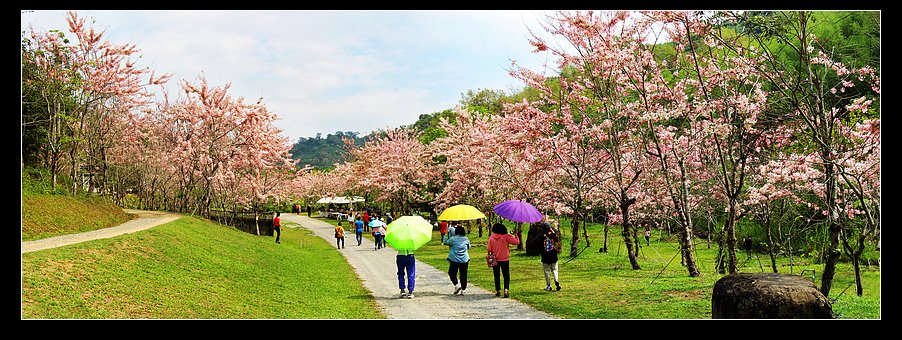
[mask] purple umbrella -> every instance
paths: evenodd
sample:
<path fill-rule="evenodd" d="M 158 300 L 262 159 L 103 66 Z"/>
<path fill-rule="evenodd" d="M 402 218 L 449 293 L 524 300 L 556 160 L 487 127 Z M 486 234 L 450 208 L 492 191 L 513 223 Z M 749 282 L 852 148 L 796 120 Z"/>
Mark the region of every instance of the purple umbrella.
<path fill-rule="evenodd" d="M 493 207 L 493 211 L 500 216 L 506 219 L 516 222 L 525 222 L 529 223 L 538 222 L 543 219 L 543 215 L 532 205 L 526 202 L 518 200 L 508 200 L 498 204 Z"/>

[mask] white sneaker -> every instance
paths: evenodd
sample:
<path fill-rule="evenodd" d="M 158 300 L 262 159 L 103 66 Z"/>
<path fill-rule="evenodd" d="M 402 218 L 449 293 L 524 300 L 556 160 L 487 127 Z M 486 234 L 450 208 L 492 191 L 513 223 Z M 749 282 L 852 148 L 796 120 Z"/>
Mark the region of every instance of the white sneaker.
<path fill-rule="evenodd" d="M 406 291 L 402 289 L 401 291 L 400 289 L 400 294 L 399 298 L 404 298 L 408 296 L 406 295 L 408 295 Z"/>
<path fill-rule="evenodd" d="M 406 298 L 411 299 L 414 297 L 414 294 L 411 292 L 407 294 Z"/>
<path fill-rule="evenodd" d="M 458 295 L 464 295 L 465 291 L 465 289 L 463 289 L 459 291 Z"/>
<path fill-rule="evenodd" d="M 461 290 L 461 286 L 459 284 L 455 284 L 454 289 L 453 295 L 454 295 L 458 294 Z"/>
<path fill-rule="evenodd" d="M 549 291 L 553 290 L 551 289 L 553 288 L 549 285 L 545 287 L 544 290 Z"/>

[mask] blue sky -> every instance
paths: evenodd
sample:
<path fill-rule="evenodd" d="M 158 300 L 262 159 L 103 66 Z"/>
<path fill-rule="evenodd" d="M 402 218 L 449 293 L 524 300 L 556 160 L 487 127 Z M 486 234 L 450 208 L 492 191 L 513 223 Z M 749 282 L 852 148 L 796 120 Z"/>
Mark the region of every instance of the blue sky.
<path fill-rule="evenodd" d="M 486 88 L 509 91 L 522 89 L 522 83 L 508 75 L 511 60 L 542 73 L 548 55 L 532 53 L 528 29 L 547 37 L 540 25 L 551 12 L 494 10 L 408 11 L 333 11 L 193 10 L 175 11 L 153 10 L 78 10 L 79 16 L 94 20 L 93 28 L 106 30 L 106 38 L 115 44 L 134 43 L 141 51 L 140 65 L 150 67 L 158 73 L 173 73 L 173 79 L 168 86 L 171 94 L 177 93 L 177 79 L 193 80 L 202 73 L 212 85 L 232 84 L 231 93 L 253 103 L 262 96 L 267 107 L 281 118 L 276 124 L 290 140 L 341 131 L 356 131 L 364 135 L 375 129 L 411 124 L 422 114 L 452 108 L 466 91 Z M 31 25 L 39 31 L 66 28 L 65 11 L 38 11 L 22 13 L 22 30 Z"/>

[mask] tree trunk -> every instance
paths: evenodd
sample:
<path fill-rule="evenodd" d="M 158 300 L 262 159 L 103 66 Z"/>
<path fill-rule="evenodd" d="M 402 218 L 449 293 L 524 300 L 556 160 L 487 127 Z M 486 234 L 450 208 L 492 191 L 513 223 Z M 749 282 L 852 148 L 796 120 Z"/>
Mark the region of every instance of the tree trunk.
<path fill-rule="evenodd" d="M 839 247 L 839 240 L 842 229 L 841 224 L 836 221 L 835 184 L 836 184 L 834 176 L 832 163 L 825 163 L 825 176 L 827 180 L 826 187 L 826 199 L 828 215 L 827 222 L 829 226 L 829 235 L 828 246 L 825 252 L 826 259 L 821 282 L 821 291 L 824 296 L 828 296 L 831 289 L 836 266 L 841 255 Z"/>
<path fill-rule="evenodd" d="M 259 214 L 256 208 L 254 209 L 255 223 L 256 233 L 259 237 L 260 235 L 259 218 Z"/>
<path fill-rule="evenodd" d="M 687 219 L 683 224 L 683 229 L 681 235 L 682 242 L 681 247 L 686 267 L 690 277 L 698 277 L 700 273 L 695 257 L 694 248 L 692 241 L 693 230 L 691 219 Z"/>
<path fill-rule="evenodd" d="M 633 240 L 634 248 L 633 247 L 634 255 L 634 256 L 638 257 L 639 255 L 639 250 L 641 247 L 641 243 L 638 236 L 638 228 L 631 225 L 630 224 L 631 236 Z"/>
<path fill-rule="evenodd" d="M 524 248 L 524 243 L 522 235 L 522 222 L 518 222 L 516 225 L 516 236 L 519 241 L 519 243 L 516 248 L 516 250 L 518 250 L 522 251 Z"/>
<path fill-rule="evenodd" d="M 627 250 L 628 257 L 633 270 L 637 270 L 641 269 L 634 251 L 633 250 L 633 241 L 630 235 L 629 206 L 635 202 L 635 199 L 627 199 L 625 193 L 622 193 L 620 206 L 623 218 L 623 229 L 622 234 Z"/>
<path fill-rule="evenodd" d="M 572 236 L 571 243 L 570 257 L 576 257 L 578 253 L 579 229 L 579 222 L 578 213 L 574 212 L 574 214 L 572 218 L 571 227 Z"/>
<path fill-rule="evenodd" d="M 730 197 L 729 204 L 728 215 L 725 224 L 725 228 L 728 257 L 727 268 L 729 274 L 734 274 L 738 272 L 736 253 L 736 242 L 734 226 L 735 226 L 736 200 Z"/>
<path fill-rule="evenodd" d="M 73 195 L 77 193 L 77 189 L 79 180 L 77 177 L 77 163 L 75 147 L 74 146 L 70 153 L 71 161 L 71 178 L 73 183 L 72 186 L 72 193 Z"/>
<path fill-rule="evenodd" d="M 608 241 L 609 229 L 609 225 L 606 223 L 605 222 L 604 229 L 604 243 L 602 248 L 602 252 L 607 253 L 608 251 Z"/>
<path fill-rule="evenodd" d="M 722 229 L 719 234 L 718 243 L 718 251 L 716 259 L 716 269 L 719 274 L 726 274 L 726 268 L 724 259 L 725 235 Z"/>
<path fill-rule="evenodd" d="M 856 290 L 857 296 L 861 297 L 863 293 L 863 287 L 861 282 L 860 269 L 860 254 L 861 253 L 857 252 L 853 254 L 852 259 L 855 276 L 856 284 Z"/>
<path fill-rule="evenodd" d="M 771 266 L 773 273 L 778 273 L 778 268 L 776 264 L 776 246 L 773 240 L 769 214 L 765 214 L 765 227 L 768 245 L 768 251 L 771 262 Z"/>

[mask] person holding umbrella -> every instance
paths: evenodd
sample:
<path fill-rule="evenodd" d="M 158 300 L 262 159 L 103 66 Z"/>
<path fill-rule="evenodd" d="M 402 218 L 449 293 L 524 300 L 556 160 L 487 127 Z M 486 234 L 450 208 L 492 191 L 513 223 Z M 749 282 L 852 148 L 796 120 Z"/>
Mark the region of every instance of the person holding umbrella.
<path fill-rule="evenodd" d="M 492 267 L 496 292 L 495 296 L 501 296 L 501 291 L 500 276 L 503 275 L 504 279 L 504 286 L 503 297 L 508 299 L 509 295 L 510 276 L 509 269 L 510 250 L 509 245 L 516 245 L 520 243 L 518 239 L 512 235 L 508 234 L 507 228 L 502 223 L 495 223 L 492 228 L 492 234 L 489 238 L 487 248 L 488 252 L 494 254 L 498 265 Z"/>
<path fill-rule="evenodd" d="M 410 299 L 414 297 L 416 270 L 414 251 L 430 241 L 432 234 L 432 225 L 426 220 L 420 216 L 402 216 L 397 219 L 387 228 L 388 232 L 385 236 L 385 241 L 393 246 L 398 252 L 396 259 L 397 271 L 400 293 L 400 298 L 406 298 Z"/>
<path fill-rule="evenodd" d="M 449 245 L 449 253 L 447 259 L 449 262 L 449 268 L 448 273 L 451 281 L 454 285 L 453 295 L 464 294 L 467 287 L 467 276 L 469 257 L 468 250 L 470 247 L 470 242 L 466 235 L 466 230 L 463 228 L 455 228 L 455 234 L 450 236 L 446 239 L 443 238 L 443 244 Z M 457 274 L 459 270 L 460 276 L 459 284 Z"/>
<path fill-rule="evenodd" d="M 406 298 L 410 299 L 414 297 L 415 275 L 416 268 L 414 255 L 412 250 L 398 250 L 398 254 L 396 257 L 396 261 L 400 292 L 400 298 Z M 407 281 L 405 286 L 405 273 L 406 274 Z"/>
<path fill-rule="evenodd" d="M 378 250 L 384 247 L 383 242 L 383 238 L 386 232 L 385 225 L 382 221 L 375 217 L 369 224 L 372 229 L 372 233 L 374 237 L 375 245 L 375 249 L 373 250 Z"/>

